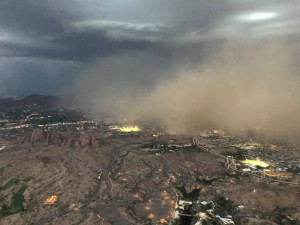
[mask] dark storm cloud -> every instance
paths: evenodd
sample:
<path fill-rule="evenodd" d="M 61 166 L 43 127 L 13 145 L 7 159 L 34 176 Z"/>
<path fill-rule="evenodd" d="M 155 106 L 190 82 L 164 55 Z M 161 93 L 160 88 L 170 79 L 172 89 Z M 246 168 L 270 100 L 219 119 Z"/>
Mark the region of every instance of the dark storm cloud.
<path fill-rule="evenodd" d="M 10 80 L 21 80 L 25 72 L 34 84 L 27 86 L 26 90 L 37 91 L 34 80 L 39 80 L 41 75 L 47 80 L 53 71 L 59 74 L 62 81 L 67 81 L 72 74 L 93 62 L 103 60 L 114 55 L 134 55 L 128 58 L 135 59 L 136 52 L 145 54 L 147 58 L 160 56 L 162 61 L 168 65 L 186 62 L 197 62 L 205 60 L 203 46 L 210 46 L 210 53 L 225 40 L 242 39 L 250 41 L 267 39 L 276 37 L 283 38 L 296 38 L 300 29 L 299 18 L 299 5 L 298 1 L 267 0 L 263 1 L 253 0 L 228 0 L 224 1 L 214 0 L 192 0 L 188 1 L 176 0 L 161 1 L 157 0 L 148 1 L 134 0 L 118 0 L 114 1 L 106 0 L 101 1 L 95 0 L 45 0 L 41 1 L 29 0 L 2 0 L 0 4 L 0 62 L 14 65 L 15 71 L 8 67 L 0 74 L 3 89 L 4 83 L 10 85 L 5 74 L 12 74 Z M 42 75 L 37 72 L 40 65 L 46 65 L 48 71 Z M 51 71 L 49 65 L 64 69 Z M 24 90 L 25 81 L 19 87 Z M 27 69 L 22 69 L 25 63 Z M 61 63 L 65 66 L 56 66 Z"/>
<path fill-rule="evenodd" d="M 0 42 L 10 50 L 20 49 L 20 55 L 60 59 L 77 59 L 76 55 L 81 54 L 81 59 L 93 57 L 98 54 L 103 55 L 129 49 L 143 49 L 149 43 L 166 43 L 182 41 L 188 42 L 193 41 L 200 41 L 213 38 L 239 36 L 238 30 L 243 30 L 248 32 L 261 31 L 254 35 L 290 32 L 295 32 L 299 22 L 297 15 L 298 11 L 296 1 L 285 3 L 281 1 L 215 1 L 148 1 L 60 1 L 56 0 L 40 1 L 27 0 L 21 1 L 12 0 L 0 2 L 0 17 L 1 21 L 0 34 Z M 261 21 L 251 20 L 251 14 L 261 11 L 273 13 L 280 19 Z"/>
<path fill-rule="evenodd" d="M 142 49 L 153 43 L 170 43 L 183 41 L 187 43 L 194 41 L 202 41 L 206 39 L 239 36 L 240 29 L 249 33 L 253 31 L 263 31 L 263 35 L 290 32 L 298 32 L 294 28 L 299 27 L 297 1 L 291 1 L 287 3 L 280 1 L 238 1 L 234 0 L 228 1 L 166 1 L 91 1 L 61 1 L 55 0 L 39 1 L 27 0 L 21 1 L 12 0 L 0 2 L 0 37 L 1 49 L 14 51 L 18 56 L 44 57 L 61 60 L 73 58 L 77 60 L 80 53 L 80 60 L 92 57 L 98 54 L 101 56 L 129 49 Z M 257 21 L 251 19 L 252 14 L 260 11 L 274 13 L 275 20 Z M 20 48 L 19 55 L 15 50 Z"/>
<path fill-rule="evenodd" d="M 89 6 L 78 1 L 45 1 L 41 2 L 35 1 L 2 1 L 0 4 L 0 17 L 1 21 L 0 36 L 0 43 L 2 51 L 5 50 L 18 56 L 23 56 L 43 58 L 48 58 L 60 60 L 84 60 L 99 56 L 114 54 L 127 49 L 143 48 L 148 46 L 149 37 L 161 36 L 156 28 L 151 29 L 140 27 L 137 28 L 127 23 L 111 22 L 113 24 L 107 24 L 101 28 L 97 27 L 93 27 L 93 23 L 87 20 L 95 15 L 98 20 L 100 18 L 92 11 L 90 15 L 85 9 L 89 10 Z M 93 7 L 99 5 L 100 13 L 102 5 L 95 1 L 90 3 Z"/>

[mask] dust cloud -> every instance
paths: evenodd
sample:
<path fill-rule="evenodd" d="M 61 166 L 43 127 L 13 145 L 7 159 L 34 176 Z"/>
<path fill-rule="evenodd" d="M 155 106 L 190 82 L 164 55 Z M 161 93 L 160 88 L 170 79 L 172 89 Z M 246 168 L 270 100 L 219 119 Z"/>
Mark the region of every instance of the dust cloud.
<path fill-rule="evenodd" d="M 99 91 L 93 88 L 81 95 L 82 99 L 102 99 L 102 101 L 91 102 L 91 110 L 101 111 L 114 116 L 127 116 L 134 120 L 146 120 L 155 121 L 168 129 L 183 133 L 196 133 L 201 130 L 212 129 L 220 129 L 233 134 L 251 131 L 260 131 L 270 136 L 274 135 L 286 138 L 299 138 L 300 124 L 300 105 L 299 46 L 294 44 L 274 42 L 268 43 L 264 42 L 258 43 L 228 43 L 214 53 L 210 53 L 207 49 L 203 51 L 205 62 L 200 65 L 182 64 L 175 63 L 169 66 L 169 69 L 153 69 L 153 75 L 151 69 L 156 62 L 148 61 L 151 65 L 144 68 L 142 64 L 129 71 L 123 70 L 128 64 L 121 70 L 116 71 L 121 78 L 124 74 L 131 74 L 122 78 L 123 82 L 117 79 L 109 85 Z M 134 64 L 135 60 L 130 59 L 130 65 Z M 115 64 L 119 62 L 115 60 L 111 61 Z M 90 75 L 85 78 L 90 81 Z"/>

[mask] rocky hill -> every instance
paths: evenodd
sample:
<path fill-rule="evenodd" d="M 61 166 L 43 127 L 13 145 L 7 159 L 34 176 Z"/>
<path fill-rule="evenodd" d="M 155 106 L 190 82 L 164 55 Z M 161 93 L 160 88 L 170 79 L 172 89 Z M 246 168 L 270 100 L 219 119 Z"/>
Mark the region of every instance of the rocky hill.
<path fill-rule="evenodd" d="M 42 129 L 38 128 L 30 132 L 28 132 L 22 136 L 18 137 L 17 142 L 18 144 L 29 145 L 50 145 L 54 144 L 65 147 L 96 147 L 101 145 L 101 140 L 98 138 L 94 137 L 94 135 L 86 133 L 81 133 L 74 135 L 63 135 L 58 132 L 45 131 Z"/>
<path fill-rule="evenodd" d="M 28 96 L 21 99 L 13 98 L 6 98 L 0 99 L 0 109 L 15 108 L 27 106 L 33 106 L 33 105 L 37 106 L 44 107 L 48 108 L 55 107 L 59 106 L 61 102 L 62 101 L 60 97 L 54 96 L 46 96 L 37 94 L 33 94 L 33 95 Z"/>

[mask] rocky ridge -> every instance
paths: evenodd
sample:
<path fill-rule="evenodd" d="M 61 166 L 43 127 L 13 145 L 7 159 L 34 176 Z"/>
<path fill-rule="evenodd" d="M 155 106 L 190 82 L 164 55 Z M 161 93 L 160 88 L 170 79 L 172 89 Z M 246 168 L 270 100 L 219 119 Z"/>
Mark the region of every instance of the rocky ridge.
<path fill-rule="evenodd" d="M 81 133 L 76 135 L 66 136 L 63 135 L 58 132 L 46 131 L 40 128 L 36 128 L 31 132 L 29 132 L 21 136 L 17 139 L 17 144 L 30 145 L 53 145 L 51 144 L 59 145 L 65 147 L 97 147 L 101 145 L 101 140 L 93 135 L 86 133 Z"/>

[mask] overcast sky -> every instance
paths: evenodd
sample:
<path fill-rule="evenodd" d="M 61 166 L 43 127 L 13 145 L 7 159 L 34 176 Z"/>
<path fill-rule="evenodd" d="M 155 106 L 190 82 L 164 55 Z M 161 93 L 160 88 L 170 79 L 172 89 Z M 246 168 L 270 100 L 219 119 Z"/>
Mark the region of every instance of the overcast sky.
<path fill-rule="evenodd" d="M 225 40 L 243 40 L 251 42 L 274 39 L 298 40 L 300 29 L 300 0 L 198 0 L 194 1 L 170 0 L 153 0 L 149 1 L 137 0 L 21 0 L 1 0 L 0 8 L 0 96 L 4 97 L 8 95 L 25 95 L 33 93 L 50 94 L 59 94 L 63 88 L 86 73 L 91 73 L 90 68 L 95 68 L 99 76 L 98 82 L 134 82 L 138 80 L 141 84 L 152 83 L 151 77 L 158 79 L 162 71 L 166 71 L 179 62 L 200 63 L 205 60 L 204 46 L 210 46 L 211 50 Z M 147 64 L 149 68 L 144 72 L 133 77 L 127 74 L 136 72 L 139 66 Z M 129 69 L 122 74 L 124 67 Z"/>

